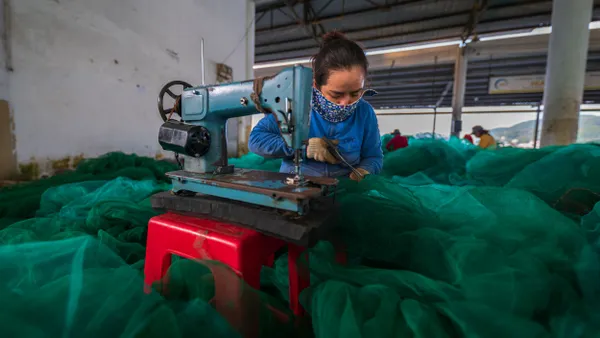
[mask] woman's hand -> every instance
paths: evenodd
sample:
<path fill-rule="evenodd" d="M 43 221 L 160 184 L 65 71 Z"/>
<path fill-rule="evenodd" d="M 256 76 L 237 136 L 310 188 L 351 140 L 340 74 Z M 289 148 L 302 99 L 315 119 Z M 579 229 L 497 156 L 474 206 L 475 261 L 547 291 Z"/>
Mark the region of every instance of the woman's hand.
<path fill-rule="evenodd" d="M 331 154 L 327 148 L 327 142 L 321 138 L 312 138 L 308 140 L 307 153 L 307 158 L 316 160 L 316 161 L 329 163 L 330 164 L 337 164 L 341 162 Z M 339 140 L 331 140 L 330 142 L 335 145 L 339 144 Z"/>
<path fill-rule="evenodd" d="M 362 174 L 362 177 L 358 175 L 353 172 L 350 175 L 350 179 L 355 181 L 359 182 L 366 176 L 370 174 L 367 170 L 360 168 L 355 169 Z"/>

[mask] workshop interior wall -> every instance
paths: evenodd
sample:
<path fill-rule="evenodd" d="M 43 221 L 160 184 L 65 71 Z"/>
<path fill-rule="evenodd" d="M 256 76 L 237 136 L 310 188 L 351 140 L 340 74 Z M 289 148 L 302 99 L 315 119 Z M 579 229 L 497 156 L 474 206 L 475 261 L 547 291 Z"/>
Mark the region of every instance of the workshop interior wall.
<path fill-rule="evenodd" d="M 243 40 L 249 22 L 247 11 L 250 7 L 246 0 L 180 0 L 173 2 L 158 0 L 12 0 L 10 40 L 14 71 L 10 75 L 9 98 L 14 114 L 17 158 L 20 163 L 54 161 L 80 155 L 91 158 L 114 150 L 148 156 L 163 157 L 157 141 L 157 134 L 161 121 L 156 109 L 156 99 L 159 89 L 168 81 L 179 79 L 195 84 L 201 84 L 200 39 L 205 38 L 206 81 L 213 84 L 216 80 L 216 64 L 224 62 L 233 68 L 234 80 L 244 80 L 247 74 L 246 49 L 254 47 Z M 231 134 L 236 135 L 238 130 L 231 130 Z M 46 169 L 40 163 L 42 174 Z"/>

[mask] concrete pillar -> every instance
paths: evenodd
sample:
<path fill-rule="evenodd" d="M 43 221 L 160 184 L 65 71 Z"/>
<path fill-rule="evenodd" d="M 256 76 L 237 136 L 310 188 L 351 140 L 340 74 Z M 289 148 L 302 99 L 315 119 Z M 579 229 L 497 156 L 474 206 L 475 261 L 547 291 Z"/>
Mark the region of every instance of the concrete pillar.
<path fill-rule="evenodd" d="M 9 101 L 9 72 L 12 71 L 12 38 L 11 24 L 12 10 L 9 0 L 2 0 L 0 6 L 0 100 Z"/>
<path fill-rule="evenodd" d="M 246 51 L 246 71 L 245 78 L 250 79 L 254 78 L 254 53 L 255 31 L 254 19 L 255 15 L 255 4 L 253 0 L 247 0 L 247 21 L 249 25 L 252 22 L 251 28 L 250 26 L 246 40 L 245 53 Z M 248 153 L 248 142 L 253 120 L 253 116 L 247 116 L 238 118 L 237 156 L 241 156 Z"/>
<path fill-rule="evenodd" d="M 0 101 L 0 186 L 2 186 L 1 181 L 15 177 L 17 173 L 17 164 L 16 155 L 13 117 L 11 108 L 9 104 L 9 96 L 10 92 L 9 82 L 10 70 L 12 70 L 11 53 L 11 17 L 12 11 L 9 0 L 3 0 L 0 4 Z"/>
<path fill-rule="evenodd" d="M 592 16 L 593 0 L 553 0 L 552 31 L 549 42 L 544 95 L 544 108 L 540 146 L 555 145 L 566 145 L 576 142 L 579 122 L 579 111 L 584 89 L 585 73 L 589 39 L 589 25 Z"/>
<path fill-rule="evenodd" d="M 458 47 L 454 71 L 454 79 L 452 103 L 452 111 L 451 134 L 453 136 L 460 137 L 460 133 L 462 129 L 462 111 L 464 104 L 465 91 L 466 87 L 467 65 L 468 61 L 467 52 L 468 47 Z"/>

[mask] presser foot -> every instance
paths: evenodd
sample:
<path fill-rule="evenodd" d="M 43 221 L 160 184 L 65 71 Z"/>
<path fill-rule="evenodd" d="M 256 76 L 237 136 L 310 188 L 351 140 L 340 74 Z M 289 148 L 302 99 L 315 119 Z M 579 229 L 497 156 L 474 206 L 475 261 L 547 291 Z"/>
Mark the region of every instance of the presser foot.
<path fill-rule="evenodd" d="M 286 178 L 285 182 L 287 185 L 296 186 L 304 186 L 308 185 L 309 181 L 304 178 L 304 177 L 297 175 L 295 176 Z"/>

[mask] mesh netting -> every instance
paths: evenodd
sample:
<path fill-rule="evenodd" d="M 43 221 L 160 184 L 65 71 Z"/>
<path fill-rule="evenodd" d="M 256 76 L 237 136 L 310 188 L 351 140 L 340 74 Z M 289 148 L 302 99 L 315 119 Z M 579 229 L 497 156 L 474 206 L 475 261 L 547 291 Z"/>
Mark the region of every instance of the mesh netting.
<path fill-rule="evenodd" d="M 384 159 L 383 175 L 388 177 L 395 176 L 408 177 L 415 175 L 428 178 L 438 183 L 449 184 L 456 181 L 461 181 L 465 174 L 467 161 L 476 153 L 477 149 L 473 146 L 457 139 L 452 138 L 449 142 L 438 139 L 423 139 L 411 138 L 409 141 L 409 147 L 396 150 L 386 155 Z"/>
<path fill-rule="evenodd" d="M 142 287 L 143 277 L 133 268 L 129 266 L 107 246 L 86 235 L 65 240 L 0 246 L 0 298 L 3 302 L 0 308 L 0 336 L 5 337 L 166 337 L 192 336 L 200 332 L 210 337 L 233 337 L 240 336 L 216 312 L 207 302 L 202 300 L 181 302 L 176 300 L 166 301 L 156 293 L 145 294 Z"/>
<path fill-rule="evenodd" d="M 75 172 L 68 172 L 44 179 L 32 182 L 25 185 L 18 185 L 2 188 L 0 196 L 0 220 L 11 219 L 7 222 L 34 217 L 39 207 L 41 196 L 48 188 L 64 184 L 96 180 L 109 180 L 121 177 L 125 177 L 137 180 L 149 179 L 169 182 L 163 174 L 168 171 L 176 170 L 176 165 L 165 161 L 156 161 L 152 159 L 119 153 L 114 153 L 94 160 L 83 161 L 77 168 Z"/>
<path fill-rule="evenodd" d="M 600 178 L 600 146 L 577 145 L 530 150 L 506 148 L 485 152 L 457 140 L 410 139 L 410 146 L 385 154 L 383 176 L 370 176 L 360 183 L 342 180 L 340 197 L 341 209 L 334 224 L 350 255 L 346 265 L 336 264 L 333 246 L 322 241 L 298 262 L 310 266 L 312 284 L 300 297 L 313 322 L 299 331 L 287 309 L 287 255 L 278 257 L 273 268 L 264 268 L 260 292 L 250 289 L 227 268 L 215 262 L 176 260 L 168 273 L 169 294 L 144 294 L 142 272 L 147 221 L 157 213 L 150 207 L 149 196 L 170 187 L 163 174 L 176 167 L 171 164 L 119 153 L 83 162 L 75 172 L 0 190 L 0 299 L 6 300 L 0 308 L 0 337 L 194 337 L 200 334 L 210 337 L 262 336 L 375 337 L 598 337 L 600 333 Z M 214 306 L 216 274 L 228 276 L 226 286 L 243 290 L 228 307 Z M 251 154 L 231 162 L 239 167 L 277 171 L 281 162 Z M 226 322 L 232 307 L 252 318 L 245 322 Z"/>
<path fill-rule="evenodd" d="M 229 160 L 229 164 L 233 165 L 238 168 L 247 169 L 263 170 L 266 171 L 279 172 L 282 161 L 281 159 L 266 159 L 258 155 L 250 153 L 240 158 L 234 158 Z"/>
<path fill-rule="evenodd" d="M 386 147 L 388 143 L 393 137 L 394 136 L 390 134 L 386 134 L 381 136 L 381 148 L 384 154 L 386 154 L 390 151 Z"/>

